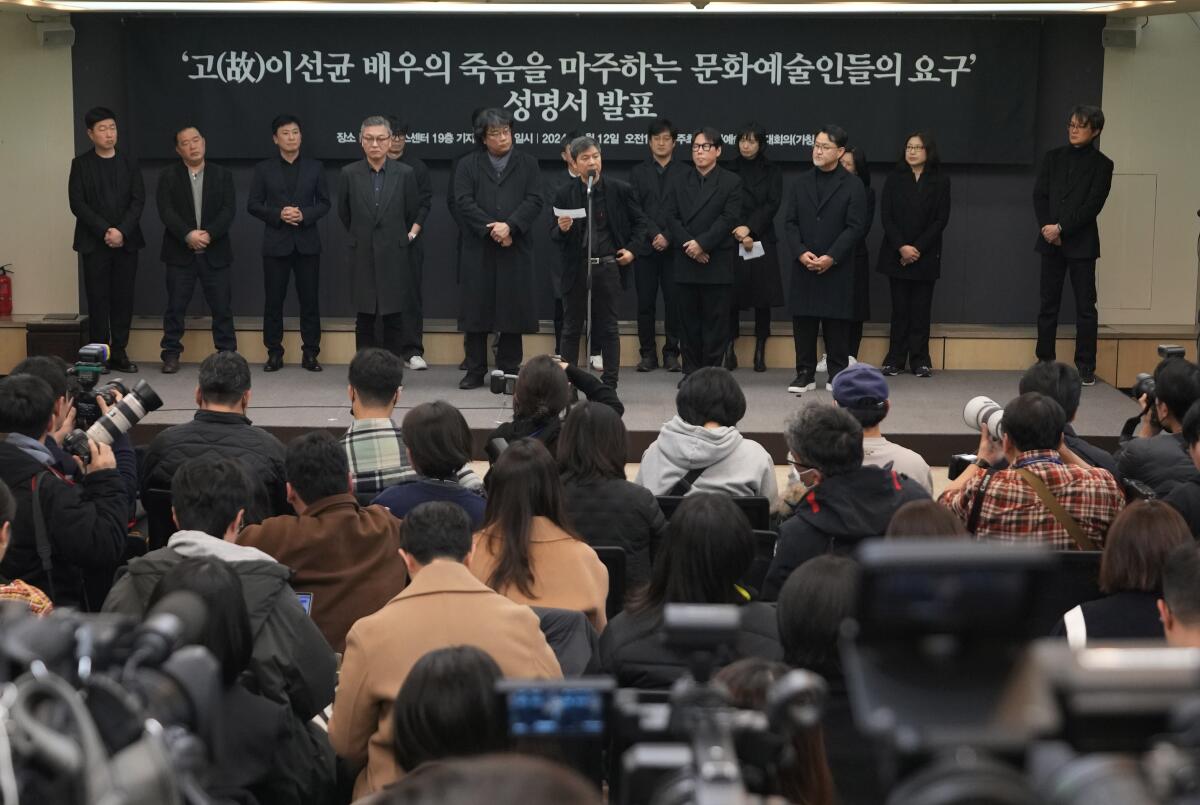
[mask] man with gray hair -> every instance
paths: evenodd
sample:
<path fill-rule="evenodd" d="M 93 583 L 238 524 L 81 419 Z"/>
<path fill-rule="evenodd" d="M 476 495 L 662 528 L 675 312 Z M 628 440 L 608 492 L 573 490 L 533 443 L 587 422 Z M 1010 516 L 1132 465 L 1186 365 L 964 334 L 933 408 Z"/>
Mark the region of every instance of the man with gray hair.
<path fill-rule="evenodd" d="M 415 319 L 421 315 L 418 278 L 410 263 L 411 230 L 418 207 L 417 181 L 413 169 L 404 163 L 387 159 L 392 140 L 391 126 L 384 116 L 369 116 L 360 126 L 360 142 L 366 158 L 343 167 L 339 178 L 336 199 L 337 213 L 347 231 L 347 259 L 353 302 L 357 313 L 355 326 L 356 350 L 376 346 L 376 319 L 382 317 L 384 347 L 406 361 L 423 352 L 419 340 L 420 327 Z M 416 344 L 406 333 L 418 333 Z"/>
<path fill-rule="evenodd" d="M 578 365 L 580 340 L 585 318 L 590 317 L 589 333 L 593 344 L 600 346 L 603 363 L 602 381 L 608 386 L 616 388 L 620 356 L 617 311 L 617 302 L 622 292 L 629 287 L 629 271 L 635 257 L 633 250 L 646 235 L 646 219 L 634 191 L 628 183 L 602 176 L 602 159 L 599 147 L 594 139 L 584 136 L 572 141 L 569 148 L 577 179 L 566 184 L 556 194 L 553 207 L 563 211 L 586 209 L 591 195 L 592 218 L 576 219 L 566 215 L 556 217 L 551 228 L 551 238 L 562 245 L 565 257 L 561 285 L 564 303 L 564 323 L 560 354 L 569 365 Z M 591 291 L 591 308 L 588 312 L 589 286 Z"/>

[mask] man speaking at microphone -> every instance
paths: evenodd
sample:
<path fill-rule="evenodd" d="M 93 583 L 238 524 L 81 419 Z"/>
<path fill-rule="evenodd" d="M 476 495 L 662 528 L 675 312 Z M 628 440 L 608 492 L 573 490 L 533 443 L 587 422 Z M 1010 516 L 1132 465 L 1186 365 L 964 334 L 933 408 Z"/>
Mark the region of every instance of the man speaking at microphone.
<path fill-rule="evenodd" d="M 602 177 L 602 160 L 600 148 L 594 139 L 584 136 L 571 141 L 569 149 L 579 180 L 566 183 L 554 197 L 555 223 L 551 231 L 551 238 L 563 245 L 565 258 L 561 285 L 564 308 L 561 356 L 569 365 L 577 365 L 584 320 L 588 315 L 590 252 L 591 312 L 590 331 L 595 344 L 599 346 L 603 364 L 602 382 L 615 389 L 617 385 L 620 355 L 616 302 L 623 290 L 629 287 L 629 267 L 635 259 L 633 249 L 645 237 L 646 219 L 635 194 L 628 182 Z M 586 217 L 590 194 L 591 218 Z M 585 217 L 575 217 L 581 210 Z"/>

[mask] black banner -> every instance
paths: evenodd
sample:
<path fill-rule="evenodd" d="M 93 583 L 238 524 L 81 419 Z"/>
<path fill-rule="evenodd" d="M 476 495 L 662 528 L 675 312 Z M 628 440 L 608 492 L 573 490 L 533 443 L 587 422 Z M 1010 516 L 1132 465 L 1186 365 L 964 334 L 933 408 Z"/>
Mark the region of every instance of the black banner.
<path fill-rule="evenodd" d="M 471 110 L 487 106 L 505 106 L 517 117 L 517 143 L 541 158 L 553 158 L 562 132 L 578 128 L 597 136 L 610 159 L 641 159 L 645 154 L 647 123 L 662 114 L 683 130 L 711 124 L 727 133 L 752 118 L 767 126 L 771 155 L 778 160 L 808 160 L 814 130 L 826 122 L 839 123 L 875 162 L 898 156 L 908 131 L 928 128 L 936 134 L 945 162 L 1023 164 L 1032 162 L 1040 22 L 1027 20 L 763 16 L 471 16 L 394 15 L 330 16 L 143 17 L 127 19 L 131 115 L 141 157 L 171 157 L 172 127 L 190 120 L 203 126 L 213 158 L 259 158 L 270 151 L 270 119 L 284 110 L 302 117 L 306 152 L 326 160 L 361 157 L 356 135 L 363 116 L 378 113 L 399 113 L 411 126 L 410 140 L 425 158 L 452 158 L 469 146 Z"/>

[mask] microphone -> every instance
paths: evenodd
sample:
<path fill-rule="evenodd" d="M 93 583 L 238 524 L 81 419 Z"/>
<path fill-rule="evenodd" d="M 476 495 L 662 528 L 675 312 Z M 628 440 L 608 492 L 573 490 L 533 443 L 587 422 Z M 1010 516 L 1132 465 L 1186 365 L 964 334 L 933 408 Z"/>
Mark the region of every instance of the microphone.
<path fill-rule="evenodd" d="M 152 608 L 134 636 L 131 661 L 136 657 L 138 665 L 160 666 L 179 646 L 195 642 L 200 638 L 207 623 L 208 615 L 207 607 L 199 595 L 189 591 L 179 591 L 167 595 Z"/>
<path fill-rule="evenodd" d="M 592 169 L 587 172 L 587 191 L 589 195 L 592 191 L 593 183 L 597 176 L 597 171 L 594 169 Z"/>

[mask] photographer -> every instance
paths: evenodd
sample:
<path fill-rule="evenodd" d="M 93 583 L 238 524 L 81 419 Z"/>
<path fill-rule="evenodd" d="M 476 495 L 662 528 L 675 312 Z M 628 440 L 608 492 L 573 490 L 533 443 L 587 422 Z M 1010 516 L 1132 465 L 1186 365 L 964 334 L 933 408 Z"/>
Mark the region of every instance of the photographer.
<path fill-rule="evenodd" d="M 1162 500 L 1178 511 L 1183 516 L 1193 536 L 1200 537 L 1200 472 L 1177 484 Z M 1182 421 L 1181 436 L 1187 454 L 1194 466 L 1200 468 L 1200 400 L 1191 405 Z"/>
<path fill-rule="evenodd" d="M 1063 441 L 1072 452 L 1090 466 L 1108 470 L 1120 484 L 1122 476 L 1112 455 L 1079 437 L 1072 427 L 1081 399 L 1082 379 L 1080 372 L 1073 366 L 1053 361 L 1039 361 L 1026 370 L 1019 383 L 1019 394 L 1037 392 L 1054 400 L 1062 407 L 1066 420 L 1063 430 Z"/>
<path fill-rule="evenodd" d="M 6 579 L 0 577 L 0 602 L 9 601 L 23 601 L 32 613 L 39 616 L 47 614 L 53 610 L 53 606 L 48 596 L 40 589 L 19 580 L 10 582 Z M 4 556 L 12 539 L 12 525 L 17 513 L 16 501 L 8 487 L 0 481 L 0 561 Z"/>
<path fill-rule="evenodd" d="M 1114 455 L 1121 475 L 1140 481 L 1151 487 L 1159 497 L 1165 497 L 1177 484 L 1200 476 L 1185 450 L 1181 431 L 1182 421 L 1190 406 L 1200 398 L 1200 367 L 1182 358 L 1173 357 L 1162 360 L 1155 369 L 1153 400 L 1144 395 L 1138 398 L 1144 409 L 1141 423 L 1133 439 L 1124 442 Z"/>
<path fill-rule="evenodd" d="M 19 579 L 47 591 L 56 606 L 75 606 L 85 610 L 96 610 L 101 602 L 87 600 L 84 584 L 84 571 L 111 574 L 122 561 L 126 545 L 128 501 L 111 447 L 90 440 L 92 460 L 88 466 L 79 465 L 84 475 L 78 486 L 54 468 L 55 458 L 44 442 L 54 422 L 55 393 L 44 380 L 28 375 L 12 375 L 0 381 L 0 431 L 8 434 L 0 446 L 0 478 L 12 491 L 18 506 L 10 549 L 0 566 L 0 570 L 8 579 Z"/>

